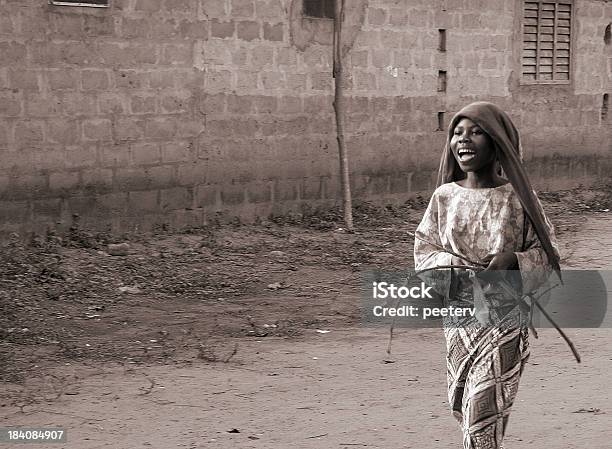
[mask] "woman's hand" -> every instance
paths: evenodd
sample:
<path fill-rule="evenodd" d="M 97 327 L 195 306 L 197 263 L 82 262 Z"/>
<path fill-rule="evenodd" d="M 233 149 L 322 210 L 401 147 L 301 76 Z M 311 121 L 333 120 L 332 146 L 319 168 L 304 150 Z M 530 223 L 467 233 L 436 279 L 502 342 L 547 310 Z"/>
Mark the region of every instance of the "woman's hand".
<path fill-rule="evenodd" d="M 483 259 L 484 262 L 488 262 L 488 264 L 484 271 L 495 271 L 510 270 L 518 268 L 518 260 L 516 254 L 513 252 L 503 252 L 488 256 Z"/>
<path fill-rule="evenodd" d="M 457 256 L 453 255 L 451 258 L 451 265 L 472 265 L 469 263 L 463 259 Z"/>

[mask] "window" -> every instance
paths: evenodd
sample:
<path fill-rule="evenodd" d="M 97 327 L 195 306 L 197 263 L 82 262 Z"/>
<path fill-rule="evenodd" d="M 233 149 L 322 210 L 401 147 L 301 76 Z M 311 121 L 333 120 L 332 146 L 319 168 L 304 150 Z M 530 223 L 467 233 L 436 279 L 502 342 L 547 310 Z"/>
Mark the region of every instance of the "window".
<path fill-rule="evenodd" d="M 109 3 L 109 0 L 49 0 L 49 3 L 53 5 L 68 6 L 79 6 L 100 7 L 108 7 Z"/>
<path fill-rule="evenodd" d="M 572 0 L 563 0 L 559 1 L 524 1 L 523 22 L 522 80 L 527 83 L 560 84 L 569 83 L 570 75 L 571 31 Z"/>
<path fill-rule="evenodd" d="M 304 16 L 314 18 L 329 18 L 333 19 L 335 15 L 335 0 L 303 0 L 303 10 Z"/>

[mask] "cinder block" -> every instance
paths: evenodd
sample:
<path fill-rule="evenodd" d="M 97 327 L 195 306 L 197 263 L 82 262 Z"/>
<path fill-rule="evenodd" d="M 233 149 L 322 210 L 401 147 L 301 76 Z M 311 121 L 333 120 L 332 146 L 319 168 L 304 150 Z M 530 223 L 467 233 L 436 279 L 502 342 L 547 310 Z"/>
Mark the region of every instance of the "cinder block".
<path fill-rule="evenodd" d="M 261 72 L 260 75 L 261 84 L 265 90 L 269 90 L 284 89 L 285 85 L 283 74 L 279 72 L 267 71 L 269 72 Z"/>
<path fill-rule="evenodd" d="M 81 85 L 84 91 L 97 90 L 103 90 L 108 89 L 109 85 L 109 78 L 107 73 L 103 70 L 81 70 Z"/>
<path fill-rule="evenodd" d="M 206 74 L 205 83 L 206 87 L 211 91 L 228 91 L 232 89 L 233 74 L 231 71 L 225 70 L 211 70 Z"/>
<path fill-rule="evenodd" d="M 85 115 L 96 115 L 96 99 L 93 95 L 85 94 L 80 92 L 62 91 L 58 96 L 60 102 L 59 106 L 64 115 L 70 116 Z"/>
<path fill-rule="evenodd" d="M 245 90 L 250 91 L 254 90 L 258 88 L 258 73 L 251 71 L 239 71 L 236 75 L 236 88 L 239 90 Z"/>
<path fill-rule="evenodd" d="M 111 193 L 99 195 L 97 198 L 97 207 L 100 212 L 106 211 L 107 212 L 113 212 L 124 213 L 128 208 L 128 193 L 124 192 L 120 192 L 118 193 Z"/>
<path fill-rule="evenodd" d="M 120 33 L 121 37 L 128 39 L 139 38 L 148 38 L 152 35 L 151 31 L 150 20 L 147 18 L 139 18 L 121 17 L 121 22 Z"/>
<path fill-rule="evenodd" d="M 47 141 L 51 143 L 64 144 L 74 144 L 78 140 L 79 132 L 78 124 L 75 120 L 67 119 L 51 119 L 46 121 L 46 131 L 45 133 Z"/>
<path fill-rule="evenodd" d="M 207 166 L 199 162 L 191 162 L 189 163 L 183 163 L 178 166 L 178 184 L 183 185 L 197 186 L 206 183 L 206 176 Z"/>
<path fill-rule="evenodd" d="M 24 65 L 26 62 L 26 46 L 23 44 L 15 42 L 0 42 L 0 66 L 7 67 L 12 67 L 15 65 Z"/>
<path fill-rule="evenodd" d="M 106 144 L 101 146 L 99 151 L 100 157 L 100 164 L 104 167 L 126 167 L 130 162 L 130 145 L 127 143 L 115 143 L 113 144 Z"/>
<path fill-rule="evenodd" d="M 307 84 L 308 78 L 306 74 L 290 74 L 286 73 L 286 88 L 294 92 L 304 92 L 307 88 Z"/>
<path fill-rule="evenodd" d="M 371 8 L 371 7 L 367 9 L 367 22 L 370 27 L 377 27 L 381 26 L 385 24 L 387 20 L 387 10 L 380 8 Z"/>
<path fill-rule="evenodd" d="M 136 0 L 134 7 L 134 11 L 142 11 L 152 13 L 160 11 L 162 4 L 161 0 Z"/>
<path fill-rule="evenodd" d="M 254 104 L 253 97 L 251 96 L 227 95 L 228 113 L 239 114 L 248 114 L 253 112 L 254 108 Z"/>
<path fill-rule="evenodd" d="M 160 191 L 160 206 L 162 211 L 181 209 L 192 208 L 193 204 L 193 193 L 192 189 L 185 187 L 176 187 L 169 189 L 164 189 Z"/>
<path fill-rule="evenodd" d="M 25 201 L 0 201 L 0 208 L 2 211 L 2 217 L 0 222 L 3 227 L 7 223 L 17 223 L 21 225 L 28 223 L 31 219 L 31 211 L 29 202 Z"/>
<path fill-rule="evenodd" d="M 316 73 L 309 74 L 310 78 L 310 85 L 313 90 L 322 91 L 330 91 L 332 86 L 332 78 L 330 73 L 326 72 L 322 72 Z"/>
<path fill-rule="evenodd" d="M 75 189 L 79 186 L 80 182 L 80 176 L 79 172 L 71 172 L 63 171 L 61 172 L 55 172 L 49 174 L 49 187 L 52 191 L 55 190 L 68 190 Z"/>
<path fill-rule="evenodd" d="M 354 67 L 368 68 L 368 51 L 366 50 L 362 50 L 360 51 L 354 51 L 350 53 L 350 57 L 351 65 Z"/>
<path fill-rule="evenodd" d="M 38 199 L 31 202 L 31 208 L 34 220 L 39 219 L 46 217 L 54 219 L 58 219 L 60 215 L 62 203 L 62 200 L 58 198 L 53 198 L 51 199 Z"/>
<path fill-rule="evenodd" d="M 206 124 L 205 120 L 195 119 L 181 118 L 177 122 L 176 138 L 195 138 L 199 135 L 205 132 L 205 128 Z"/>
<path fill-rule="evenodd" d="M 140 93 L 131 96 L 130 101 L 132 114 L 149 114 L 157 112 L 157 95 L 154 93 Z"/>
<path fill-rule="evenodd" d="M 402 44 L 405 38 L 406 37 L 404 33 L 399 31 L 384 30 L 379 33 L 380 44 L 382 48 L 385 48 L 390 50 L 394 49 L 398 49 L 402 48 Z"/>
<path fill-rule="evenodd" d="M 376 77 L 373 73 L 362 71 L 355 71 L 353 72 L 354 84 L 356 90 L 365 91 L 377 90 Z"/>
<path fill-rule="evenodd" d="M 272 114 L 278 110 L 278 99 L 275 97 L 266 96 L 262 95 L 263 96 L 257 96 L 253 98 L 255 105 L 255 109 L 258 114 Z"/>
<path fill-rule="evenodd" d="M 299 97 L 290 97 L 284 96 L 279 98 L 278 103 L 278 112 L 282 114 L 290 114 L 301 113 L 303 109 L 302 104 L 302 99 Z"/>
<path fill-rule="evenodd" d="M 83 15 L 83 34 L 89 37 L 98 37 L 112 36 L 116 34 L 114 17 L 108 16 Z"/>
<path fill-rule="evenodd" d="M 410 9 L 408 12 L 408 26 L 416 28 L 427 28 L 429 25 L 429 11 L 425 9 L 421 10 L 422 9 Z"/>
<path fill-rule="evenodd" d="M 0 15 L 0 35 L 9 36 L 13 35 L 16 31 L 14 26 L 13 25 L 10 15 L 5 13 L 5 11 L 2 11 L 2 15 Z"/>
<path fill-rule="evenodd" d="M 161 100 L 161 111 L 164 113 L 181 113 L 188 112 L 191 108 L 191 93 L 188 91 L 174 91 L 176 92 L 168 93 L 164 94 Z"/>
<path fill-rule="evenodd" d="M 256 16 L 263 19 L 279 21 L 284 20 L 286 16 L 286 13 L 283 7 L 282 0 L 256 0 Z"/>
<path fill-rule="evenodd" d="M 129 60 L 123 61 L 123 65 L 126 66 L 135 65 L 140 66 L 143 64 L 158 64 L 158 57 L 157 46 L 154 44 L 147 44 L 133 43 L 128 48 Z"/>
<path fill-rule="evenodd" d="M 300 199 L 305 200 L 315 200 L 323 198 L 323 184 L 321 179 L 317 178 L 307 178 L 301 180 L 300 187 Z"/>
<path fill-rule="evenodd" d="M 126 100 L 125 95 L 109 92 L 103 92 L 98 95 L 97 99 L 98 111 L 102 114 L 120 115 L 125 113 L 128 110 L 126 106 Z"/>
<path fill-rule="evenodd" d="M 95 169 L 87 169 L 82 171 L 81 174 L 82 187 L 89 192 L 94 192 L 96 193 L 109 191 L 112 187 L 113 183 L 113 173 L 112 169 L 93 168 Z"/>
<path fill-rule="evenodd" d="M 154 166 L 146 168 L 118 168 L 115 172 L 115 188 L 126 191 L 139 190 L 150 190 L 154 188 L 166 188 L 171 186 L 175 183 L 174 172 L 174 167 L 168 166 Z"/>
<path fill-rule="evenodd" d="M 157 70 L 150 73 L 149 78 L 150 87 L 154 89 L 159 89 L 174 88 L 176 84 L 177 79 L 175 70 Z"/>
<path fill-rule="evenodd" d="M 226 8 L 226 0 L 200 0 L 200 5 L 204 18 L 214 18 L 225 17 L 227 13 Z"/>
<path fill-rule="evenodd" d="M 314 113 L 318 114 L 326 111 L 330 111 L 332 106 L 333 97 L 324 95 L 316 95 L 312 96 L 308 96 L 304 97 L 303 101 L 304 105 L 304 112 L 309 113 Z"/>
<path fill-rule="evenodd" d="M 122 70 L 114 73 L 114 83 L 116 88 L 121 89 L 139 89 L 146 88 L 148 84 L 148 74 L 144 72 L 135 71 L 131 70 Z"/>
<path fill-rule="evenodd" d="M 278 24 L 272 24 L 267 22 L 263 24 L 263 39 L 271 41 L 280 41 L 278 42 L 284 41 L 284 26 L 282 23 Z"/>
<path fill-rule="evenodd" d="M 170 44 L 163 47 L 163 55 L 161 60 L 161 64 L 177 66 L 186 66 L 193 67 L 193 47 L 189 44 Z"/>
<path fill-rule="evenodd" d="M 157 164 L 161 162 L 161 157 L 159 144 L 149 143 L 134 143 L 131 147 L 132 163 L 138 165 Z"/>
<path fill-rule="evenodd" d="M 252 17 L 254 14 L 254 0 L 231 0 L 231 5 L 230 14 L 234 17 Z"/>
<path fill-rule="evenodd" d="M 84 140 L 99 141 L 107 141 L 112 139 L 111 125 L 111 121 L 107 119 L 93 119 L 91 120 L 86 120 L 82 122 L 83 136 Z"/>
<path fill-rule="evenodd" d="M 292 48 L 288 48 L 282 47 L 276 49 L 277 56 L 276 57 L 277 64 L 280 66 L 292 66 L 292 67 L 297 65 L 297 52 Z"/>
<path fill-rule="evenodd" d="M 393 53 L 388 51 L 388 49 L 380 50 L 374 49 L 370 51 L 371 62 L 373 67 L 379 68 L 383 68 L 388 66 L 392 66 L 393 62 L 392 57 L 393 59 Z"/>
<path fill-rule="evenodd" d="M 145 134 L 147 138 L 151 139 L 155 139 L 170 140 L 175 136 L 176 132 L 176 119 L 168 117 L 169 118 L 157 118 L 150 120 L 146 120 L 146 129 Z"/>
<path fill-rule="evenodd" d="M 22 110 L 22 94 L 18 92 L 8 91 L 0 91 L 0 116 L 11 117 L 20 115 Z"/>
<path fill-rule="evenodd" d="M 251 51 L 251 66 L 258 69 L 263 69 L 267 67 L 272 68 L 274 60 L 274 51 L 273 47 L 262 45 L 256 45 Z"/>
<path fill-rule="evenodd" d="M 249 183 L 247 191 L 247 202 L 257 204 L 270 202 L 272 198 L 272 185 L 268 182 L 264 182 L 262 183 Z"/>
<path fill-rule="evenodd" d="M 115 140 L 134 140 L 141 139 L 144 135 L 144 131 L 145 123 L 144 121 L 132 118 L 119 118 L 114 121 L 113 132 Z"/>
<path fill-rule="evenodd" d="M 220 197 L 222 204 L 227 205 L 237 205 L 241 204 L 245 202 L 245 187 L 241 185 L 224 185 L 220 187 Z"/>
<path fill-rule="evenodd" d="M 12 136 L 12 131 L 6 123 L 1 123 L 0 121 L 0 148 L 7 148 L 8 144 L 13 141 Z"/>
<path fill-rule="evenodd" d="M 53 90 L 75 90 L 77 87 L 77 72 L 73 70 L 52 70 L 45 73 L 49 87 Z"/>
<path fill-rule="evenodd" d="M 217 204 L 218 200 L 220 196 L 217 190 L 219 187 L 212 185 L 199 185 L 196 189 L 196 194 L 195 203 L 196 207 L 208 207 Z"/>
<path fill-rule="evenodd" d="M 236 25 L 237 38 L 247 41 L 252 41 L 260 38 L 260 26 L 259 22 L 251 21 L 238 21 Z"/>
<path fill-rule="evenodd" d="M 221 21 L 214 19 L 210 21 L 211 38 L 216 38 L 224 39 L 229 38 L 233 38 L 235 34 L 236 26 L 235 21 Z"/>
<path fill-rule="evenodd" d="M 192 20 L 195 18 L 190 16 L 188 19 L 182 20 L 179 22 L 178 29 L 180 35 L 183 39 L 188 40 L 200 39 L 204 40 L 208 39 L 209 22 L 204 20 Z"/>
<path fill-rule="evenodd" d="M 198 5 L 197 0 L 164 0 L 164 7 L 168 12 L 173 13 L 178 13 L 185 14 L 189 16 L 193 16 L 197 13 Z"/>
<path fill-rule="evenodd" d="M 290 201 L 298 199 L 298 186 L 296 180 L 285 180 L 279 179 L 275 181 L 273 187 L 273 195 L 275 201 Z"/>
<path fill-rule="evenodd" d="M 15 69 L 13 70 L 9 70 L 9 81 L 11 88 L 24 90 L 39 91 L 39 83 L 38 76 L 39 72 L 37 71 L 26 69 Z"/>
<path fill-rule="evenodd" d="M 180 162 L 184 162 L 193 158 L 194 154 L 194 150 L 193 145 L 189 142 L 182 142 L 170 142 L 161 144 L 161 150 L 162 158 L 163 162 L 167 163 Z"/>
<path fill-rule="evenodd" d="M 407 23 L 408 14 L 408 10 L 405 8 L 391 8 L 389 11 L 389 25 L 396 27 L 406 27 Z"/>
<path fill-rule="evenodd" d="M 44 140 L 43 122 L 37 121 L 23 121 L 17 123 L 15 126 L 15 142 L 18 147 L 21 148 L 39 144 Z"/>
<path fill-rule="evenodd" d="M 128 194 L 128 207 L 130 211 L 137 212 L 155 212 L 159 211 L 159 196 L 158 192 L 154 190 L 155 191 L 130 191 Z"/>
<path fill-rule="evenodd" d="M 97 149 L 96 145 L 85 145 L 81 144 L 76 146 L 70 146 L 66 147 L 64 157 L 64 167 L 68 169 L 90 167 L 97 165 Z"/>

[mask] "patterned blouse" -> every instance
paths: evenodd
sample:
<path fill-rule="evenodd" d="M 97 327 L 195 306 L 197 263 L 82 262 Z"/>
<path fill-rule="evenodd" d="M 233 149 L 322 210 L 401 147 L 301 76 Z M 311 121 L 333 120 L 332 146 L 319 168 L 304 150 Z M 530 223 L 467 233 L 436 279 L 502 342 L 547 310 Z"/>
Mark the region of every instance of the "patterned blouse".
<path fill-rule="evenodd" d="M 435 190 L 422 220 L 417 229 L 417 235 L 421 235 L 424 239 L 448 249 L 471 260 L 479 261 L 490 255 L 508 251 L 516 254 L 523 284 L 523 291 L 527 292 L 535 290 L 551 274 L 551 268 L 547 261 L 547 257 L 531 224 L 525 218 L 522 206 L 511 184 L 507 183 L 499 187 L 474 189 L 463 187 L 454 182 L 441 185 Z M 414 249 L 415 269 L 419 270 L 441 265 L 450 265 L 452 256 L 431 244 L 416 238 Z M 554 249 L 558 253 L 552 224 L 544 215 Z M 523 240 L 524 226 L 527 230 Z M 538 204 L 541 210 L 542 206 L 538 199 Z"/>

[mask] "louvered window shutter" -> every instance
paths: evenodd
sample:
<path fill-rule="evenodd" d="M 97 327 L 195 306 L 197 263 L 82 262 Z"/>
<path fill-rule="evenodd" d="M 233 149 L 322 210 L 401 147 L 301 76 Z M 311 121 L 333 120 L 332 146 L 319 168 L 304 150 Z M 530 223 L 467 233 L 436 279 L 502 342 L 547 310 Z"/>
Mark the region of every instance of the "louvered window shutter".
<path fill-rule="evenodd" d="M 523 12 L 523 30 L 522 77 L 523 81 L 535 83 L 568 83 L 570 79 L 571 22 L 572 4 L 570 0 L 560 1 L 525 1 Z"/>

